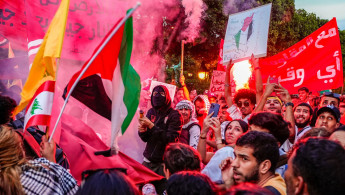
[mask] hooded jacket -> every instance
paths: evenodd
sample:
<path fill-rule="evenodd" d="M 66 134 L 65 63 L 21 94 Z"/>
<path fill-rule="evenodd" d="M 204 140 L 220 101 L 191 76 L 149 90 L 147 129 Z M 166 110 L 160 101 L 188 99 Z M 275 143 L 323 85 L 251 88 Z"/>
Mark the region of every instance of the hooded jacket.
<path fill-rule="evenodd" d="M 183 120 L 181 114 L 176 110 L 171 107 L 171 100 L 169 92 L 165 86 L 160 85 L 155 87 L 152 91 L 151 98 L 151 103 L 153 107 L 147 112 L 146 117 L 154 123 L 154 125 L 151 130 L 149 128 L 144 132 L 139 132 L 140 138 L 145 142 L 147 142 L 144 152 L 143 156 L 153 163 L 159 163 L 163 162 L 163 155 L 167 144 L 173 142 L 177 142 L 182 128 L 182 122 Z M 153 92 L 159 87 L 164 90 L 165 94 L 165 105 L 159 108 L 155 107 L 152 100 L 153 98 Z"/>

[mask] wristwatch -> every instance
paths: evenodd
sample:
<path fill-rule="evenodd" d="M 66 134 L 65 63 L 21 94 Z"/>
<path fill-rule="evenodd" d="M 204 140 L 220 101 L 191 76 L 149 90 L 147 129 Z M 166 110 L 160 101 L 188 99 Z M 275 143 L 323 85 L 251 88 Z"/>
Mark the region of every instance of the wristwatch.
<path fill-rule="evenodd" d="M 294 104 L 291 102 L 287 102 L 285 105 L 285 107 L 291 106 L 294 107 Z"/>

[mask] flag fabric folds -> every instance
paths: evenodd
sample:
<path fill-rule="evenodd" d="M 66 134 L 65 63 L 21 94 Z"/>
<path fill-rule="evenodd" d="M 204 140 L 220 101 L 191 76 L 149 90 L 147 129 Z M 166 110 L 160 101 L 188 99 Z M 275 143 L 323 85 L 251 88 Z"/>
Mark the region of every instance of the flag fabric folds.
<path fill-rule="evenodd" d="M 47 80 L 49 81 L 44 82 L 37 90 L 35 94 L 32 98 L 28 105 L 25 113 L 24 124 L 24 129 L 26 129 L 31 126 L 38 125 L 42 125 L 49 126 L 51 111 L 52 111 L 52 107 L 54 95 L 55 81 Z"/>
<path fill-rule="evenodd" d="M 124 25 L 117 32 L 94 60 L 81 79 L 72 93 L 72 97 L 73 97 L 96 113 L 105 118 L 112 121 L 111 140 L 112 144 L 120 129 L 123 134 L 131 122 L 131 121 L 136 111 L 139 101 L 141 84 L 139 76 L 130 64 L 130 60 L 133 42 L 133 29 L 132 18 L 129 18 Z M 74 75 L 65 89 L 64 97 L 68 94 L 73 84 L 86 65 L 89 63 L 90 59 L 84 65 L 81 70 Z M 95 50 L 96 52 L 109 35 L 109 33 Z M 116 24 L 110 32 L 117 26 Z"/>
<path fill-rule="evenodd" d="M 62 0 L 58 9 L 45 35 L 42 43 L 36 55 L 31 68 L 27 79 L 22 91 L 21 96 L 21 100 L 19 104 L 15 109 L 14 114 L 18 113 L 26 107 L 34 95 L 37 89 L 46 81 L 51 80 L 55 81 L 56 73 L 56 58 L 60 58 L 66 25 L 69 6 L 69 0 Z"/>
<path fill-rule="evenodd" d="M 79 185 L 82 179 L 81 176 L 83 171 L 88 170 L 120 168 L 127 170 L 127 175 L 137 184 L 144 184 L 153 181 L 163 179 L 163 177 L 157 174 L 121 152 L 117 155 L 107 157 L 100 155 L 95 156 L 94 152 L 102 150 L 107 150 L 108 146 L 103 142 L 91 128 L 80 120 L 70 115 L 63 114 L 61 122 L 61 136 L 60 145 L 64 150 L 70 162 L 70 169 L 73 176 L 78 182 Z"/>

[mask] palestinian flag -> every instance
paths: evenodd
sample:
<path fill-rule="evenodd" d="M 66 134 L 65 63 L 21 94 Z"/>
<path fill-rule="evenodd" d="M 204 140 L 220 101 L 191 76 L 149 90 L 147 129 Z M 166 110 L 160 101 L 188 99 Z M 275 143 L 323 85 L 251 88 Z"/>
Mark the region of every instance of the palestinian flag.
<path fill-rule="evenodd" d="M 125 23 L 110 40 L 96 57 L 81 79 L 72 93 L 72 97 L 73 97 L 96 113 L 105 118 L 111 120 L 112 124 L 111 135 L 111 146 L 113 143 L 115 138 L 121 129 L 122 135 L 129 125 L 135 113 L 139 103 L 141 85 L 139 76 L 130 64 L 131 53 L 133 42 L 133 27 L 132 18 L 129 18 Z M 65 89 L 64 98 L 68 94 L 73 84 L 81 72 L 90 60 L 85 63 L 82 69 L 74 75 Z M 109 32 L 108 34 L 95 51 L 91 58 L 94 58 L 95 54 L 98 49 L 109 36 Z M 116 24 L 110 32 L 117 26 Z"/>
<path fill-rule="evenodd" d="M 28 127 L 32 126 L 37 125 L 42 125 L 49 126 L 54 96 L 55 81 L 49 80 L 47 81 L 46 81 L 39 87 L 29 103 L 25 114 L 24 127 L 25 131 Z"/>

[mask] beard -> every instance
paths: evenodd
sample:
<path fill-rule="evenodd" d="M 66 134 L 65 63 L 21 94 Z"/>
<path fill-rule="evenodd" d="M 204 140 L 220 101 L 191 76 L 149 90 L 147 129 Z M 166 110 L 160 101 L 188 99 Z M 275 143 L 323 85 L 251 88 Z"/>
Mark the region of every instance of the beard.
<path fill-rule="evenodd" d="M 297 123 L 296 121 L 295 125 L 299 128 L 303 128 L 309 124 L 310 120 L 308 120 L 303 123 Z"/>
<path fill-rule="evenodd" d="M 245 180 L 246 182 L 250 182 L 257 183 L 259 180 L 259 168 L 258 165 L 255 169 L 255 170 L 252 171 L 250 175 L 246 176 L 245 175 Z"/>
<path fill-rule="evenodd" d="M 244 177 L 244 181 L 242 182 L 250 182 L 257 183 L 259 180 L 259 166 L 256 166 L 254 170 L 248 175 L 246 175 L 246 176 L 241 173 L 236 171 L 236 169 L 234 169 L 234 172 L 237 172 L 235 173 Z"/>
<path fill-rule="evenodd" d="M 295 194 L 294 192 L 293 181 L 292 183 L 292 178 L 288 177 L 285 178 L 286 187 L 287 195 L 291 195 Z"/>

